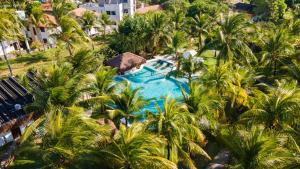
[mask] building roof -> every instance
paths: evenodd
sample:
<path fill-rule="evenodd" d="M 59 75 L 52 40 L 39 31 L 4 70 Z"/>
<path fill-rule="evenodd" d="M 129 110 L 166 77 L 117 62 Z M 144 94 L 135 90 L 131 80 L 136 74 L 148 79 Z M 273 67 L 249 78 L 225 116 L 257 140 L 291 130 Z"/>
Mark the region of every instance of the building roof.
<path fill-rule="evenodd" d="M 136 10 L 136 13 L 141 14 L 146 14 L 144 13 L 159 11 L 163 9 L 161 5 L 150 5 L 152 6 L 148 6 L 140 8 Z"/>
<path fill-rule="evenodd" d="M 1 80 L 0 83 L 0 127 L 11 121 L 18 119 L 25 115 L 23 111 L 22 112 L 22 107 L 26 105 L 27 104 L 32 103 L 33 99 L 33 96 L 22 86 L 12 77 L 9 77 L 11 78 Z"/>
<path fill-rule="evenodd" d="M 39 27 L 49 27 L 58 26 L 58 23 L 56 19 L 53 15 L 47 14 L 44 13 L 43 18 L 44 16 L 45 23 L 39 23 Z"/>
<path fill-rule="evenodd" d="M 90 11 L 94 13 L 96 15 L 100 15 L 98 13 L 84 8 L 80 7 L 75 9 L 71 11 L 70 10 L 70 14 L 74 15 L 76 17 L 82 17 L 83 15 L 86 11 Z"/>
<path fill-rule="evenodd" d="M 52 6 L 52 4 L 50 3 L 42 3 L 41 6 L 44 12 L 52 12 L 53 11 Z"/>
<path fill-rule="evenodd" d="M 120 54 L 109 60 L 104 63 L 108 66 L 112 66 L 111 67 L 117 68 L 119 73 L 122 74 L 126 71 L 127 71 L 135 67 L 137 67 L 145 63 L 146 61 L 146 59 L 142 57 L 132 53 L 128 52 L 122 54 Z"/>
<path fill-rule="evenodd" d="M 130 0 L 98 0 L 99 5 L 110 4 L 115 4 L 126 3 Z"/>

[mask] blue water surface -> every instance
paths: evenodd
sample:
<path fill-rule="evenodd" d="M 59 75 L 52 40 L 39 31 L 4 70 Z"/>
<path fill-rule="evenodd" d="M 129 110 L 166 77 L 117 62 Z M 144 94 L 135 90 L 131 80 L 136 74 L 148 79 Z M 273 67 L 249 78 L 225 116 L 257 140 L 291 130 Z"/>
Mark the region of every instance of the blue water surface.
<path fill-rule="evenodd" d="M 188 86 L 185 81 L 181 81 L 172 77 L 168 77 L 166 76 L 168 72 L 154 69 L 150 66 L 145 66 L 140 70 L 133 73 L 129 73 L 121 76 L 117 76 L 114 80 L 119 81 L 125 80 L 128 81 L 133 89 L 138 88 L 142 88 L 138 93 L 146 99 L 152 99 L 148 105 L 142 110 L 138 114 L 140 115 L 146 111 L 146 110 L 154 113 L 157 112 L 156 107 L 156 103 L 162 110 L 165 99 L 163 99 L 167 96 L 170 98 L 174 98 L 181 102 L 183 95 L 182 97 L 181 89 L 188 91 Z"/>

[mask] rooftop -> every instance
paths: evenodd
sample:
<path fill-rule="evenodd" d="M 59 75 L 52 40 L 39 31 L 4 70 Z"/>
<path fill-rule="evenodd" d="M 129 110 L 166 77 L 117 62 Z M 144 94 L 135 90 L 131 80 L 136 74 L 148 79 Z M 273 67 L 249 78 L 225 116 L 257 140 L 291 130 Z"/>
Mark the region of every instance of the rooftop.
<path fill-rule="evenodd" d="M 137 67 L 145 63 L 146 63 L 146 59 L 142 57 L 132 53 L 128 52 L 125 53 L 121 54 L 120 54 L 111 59 L 109 59 L 106 63 L 106 65 L 116 68 L 117 68 L 119 73 L 122 74 L 127 71 L 135 67 Z"/>
<path fill-rule="evenodd" d="M 136 13 L 140 14 L 144 14 L 149 12 L 153 12 L 162 10 L 162 6 L 160 5 L 150 5 L 152 6 L 148 6 L 140 8 L 136 10 Z"/>
<path fill-rule="evenodd" d="M 18 118 L 23 116 L 24 113 L 21 108 L 27 104 L 32 103 L 33 99 L 32 95 L 22 86 L 12 77 L 9 77 L 11 78 L 1 80 L 0 83 L 0 127 L 6 123 L 12 120 L 18 119 Z"/>

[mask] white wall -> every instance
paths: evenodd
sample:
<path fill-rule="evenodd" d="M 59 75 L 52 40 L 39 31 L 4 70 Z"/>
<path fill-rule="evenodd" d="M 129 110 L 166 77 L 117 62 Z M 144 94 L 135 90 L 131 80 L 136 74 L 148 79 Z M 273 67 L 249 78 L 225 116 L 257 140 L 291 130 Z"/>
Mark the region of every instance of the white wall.
<path fill-rule="evenodd" d="M 10 53 L 11 52 L 15 51 L 15 49 L 13 45 L 12 46 L 12 42 L 7 41 L 3 41 L 5 42 L 2 42 L 4 46 L 6 54 Z M 2 56 L 4 55 L 1 45 L 0 47 L 0 56 Z M 0 57 L 2 58 L 4 57 Z"/>
<path fill-rule="evenodd" d="M 100 4 L 96 3 L 86 3 L 78 6 L 82 8 L 83 8 L 96 12 L 100 13 L 105 12 L 105 8 L 98 5 Z"/>

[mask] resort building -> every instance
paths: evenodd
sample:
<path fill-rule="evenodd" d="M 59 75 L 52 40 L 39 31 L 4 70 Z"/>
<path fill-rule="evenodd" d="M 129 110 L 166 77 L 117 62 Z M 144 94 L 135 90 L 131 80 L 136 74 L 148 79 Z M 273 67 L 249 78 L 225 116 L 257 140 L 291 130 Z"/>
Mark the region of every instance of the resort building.
<path fill-rule="evenodd" d="M 29 23 L 27 27 L 26 28 L 26 35 L 29 39 L 30 42 L 37 42 L 41 43 L 44 48 L 50 48 L 55 46 L 56 40 L 53 35 L 56 34 L 58 34 L 61 29 L 57 22 L 55 17 L 52 15 L 48 14 L 44 14 L 44 17 L 45 23 L 39 23 L 38 25 L 34 25 L 29 19 L 28 23 Z"/>
<path fill-rule="evenodd" d="M 135 12 L 136 6 L 136 0 L 97 0 L 97 2 L 95 3 L 86 3 L 78 6 L 98 13 L 107 13 L 112 21 L 118 22 L 122 20 L 124 16 L 128 15 L 129 16 L 133 16 Z"/>
<path fill-rule="evenodd" d="M 32 123 L 31 119 L 33 116 L 33 114 L 27 114 L 23 111 L 23 107 L 33 101 L 33 96 L 22 86 L 12 77 L 0 81 L 0 147 L 8 143 L 13 141 L 21 135 L 29 124 Z"/>
<path fill-rule="evenodd" d="M 76 18 L 78 20 L 80 20 L 86 11 L 92 11 L 84 8 L 79 7 L 81 8 L 77 8 L 71 11 L 70 10 L 70 14 Z M 93 27 L 89 30 L 84 30 L 87 34 L 87 35 L 91 36 L 99 34 L 99 26 L 95 26 Z M 100 13 L 94 12 L 97 17 L 99 14 Z"/>

